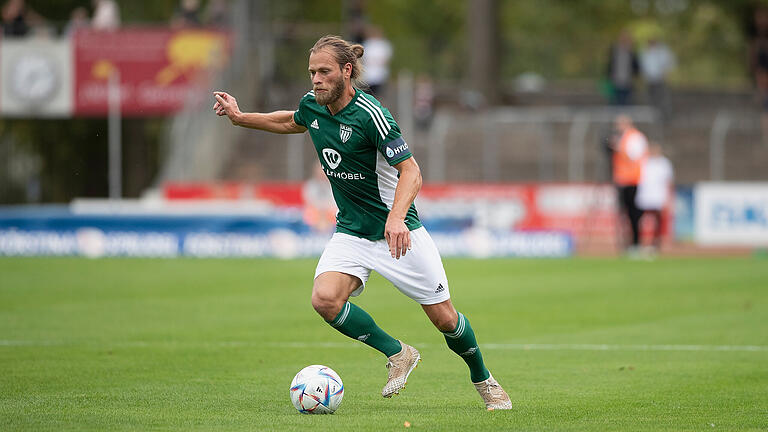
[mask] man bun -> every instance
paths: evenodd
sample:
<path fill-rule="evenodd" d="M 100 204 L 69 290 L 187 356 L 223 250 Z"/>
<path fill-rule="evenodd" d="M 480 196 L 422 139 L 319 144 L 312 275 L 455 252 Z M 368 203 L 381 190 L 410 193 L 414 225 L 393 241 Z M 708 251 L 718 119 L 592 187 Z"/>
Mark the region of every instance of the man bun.
<path fill-rule="evenodd" d="M 355 44 L 350 47 L 352 51 L 358 59 L 362 57 L 364 54 L 364 47 L 359 44 Z"/>

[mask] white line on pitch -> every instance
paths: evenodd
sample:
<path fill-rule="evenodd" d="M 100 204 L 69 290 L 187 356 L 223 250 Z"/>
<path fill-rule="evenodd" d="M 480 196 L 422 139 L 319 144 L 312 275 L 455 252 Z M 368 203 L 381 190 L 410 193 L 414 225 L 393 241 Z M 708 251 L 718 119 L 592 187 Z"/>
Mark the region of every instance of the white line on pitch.
<path fill-rule="evenodd" d="M 359 348 L 364 346 L 351 341 L 347 342 L 305 342 L 297 341 L 287 342 L 225 341 L 121 341 L 106 342 L 86 341 L 17 340 L 0 340 L 0 347 L 78 346 L 101 347 L 177 347 L 188 348 L 200 347 L 233 348 L 243 347 L 254 348 L 263 347 L 304 349 L 309 348 Z M 768 352 L 768 346 L 758 345 L 681 345 L 641 344 L 629 345 L 607 344 L 541 344 L 537 343 L 523 344 L 486 343 L 481 345 L 481 350 L 509 350 L 530 351 L 537 350 L 560 351 L 682 351 L 705 352 Z M 422 348 L 431 348 L 439 346 L 433 343 L 416 343 L 413 345 Z"/>
<path fill-rule="evenodd" d="M 620 345 L 598 344 L 492 344 L 483 344 L 481 348 L 486 349 L 534 350 L 571 350 L 594 351 L 727 351 L 750 352 L 764 352 L 768 351 L 768 346 L 746 345 Z"/>
<path fill-rule="evenodd" d="M 560 350 L 591 351 L 687 351 L 710 352 L 768 352 L 768 346 L 748 345 L 624 345 L 596 344 L 513 344 L 485 343 L 480 345 L 481 350 L 545 350 L 556 351 Z M 316 343 L 294 342 L 275 342 L 266 344 L 273 347 L 290 348 L 341 348 L 350 347 L 348 343 Z M 437 344 L 425 343 L 414 343 L 415 347 L 432 348 Z"/>

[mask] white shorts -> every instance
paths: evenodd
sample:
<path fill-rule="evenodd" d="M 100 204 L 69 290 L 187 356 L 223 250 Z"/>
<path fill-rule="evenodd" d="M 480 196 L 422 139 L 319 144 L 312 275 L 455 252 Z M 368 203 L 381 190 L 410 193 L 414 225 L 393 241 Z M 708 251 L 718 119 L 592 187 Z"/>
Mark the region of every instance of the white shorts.
<path fill-rule="evenodd" d="M 411 249 L 398 260 L 392 257 L 386 240 L 373 241 L 338 232 L 335 233 L 325 248 L 316 268 L 315 278 L 323 273 L 331 271 L 345 273 L 358 277 L 363 284 L 350 295 L 356 296 L 361 294 L 372 270 L 380 274 L 407 296 L 419 303 L 425 305 L 440 303 L 450 298 L 448 283 L 438 250 L 429 234 L 423 226 L 410 232 Z"/>

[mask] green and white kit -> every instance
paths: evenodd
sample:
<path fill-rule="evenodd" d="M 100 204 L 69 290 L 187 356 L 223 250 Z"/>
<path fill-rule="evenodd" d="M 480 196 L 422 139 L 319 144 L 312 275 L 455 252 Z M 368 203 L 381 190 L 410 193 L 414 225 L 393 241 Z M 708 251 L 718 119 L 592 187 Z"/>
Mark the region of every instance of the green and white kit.
<path fill-rule="evenodd" d="M 412 249 L 399 260 L 391 257 L 384 235 L 385 222 L 393 203 L 398 180 L 398 172 L 393 166 L 413 156 L 390 112 L 373 97 L 355 88 L 355 96 L 343 109 L 334 115 L 315 101 L 314 92 L 310 91 L 302 99 L 293 117 L 296 124 L 306 127 L 312 139 L 323 169 L 329 180 L 338 209 L 336 232 L 326 247 L 318 263 L 315 277 L 327 271 L 336 271 L 357 276 L 363 285 L 351 295 L 359 295 L 367 281 L 371 270 L 375 270 L 395 285 L 400 291 L 421 304 L 435 304 L 450 298 L 447 280 L 439 253 L 430 236 L 422 226 L 414 205 L 410 206 L 405 219 L 405 224 L 411 232 Z"/>
<path fill-rule="evenodd" d="M 337 217 L 337 231 L 372 240 L 383 239 L 386 219 L 393 202 L 399 174 L 392 166 L 413 156 L 402 136 L 399 127 L 388 110 L 374 98 L 356 88 L 356 94 L 347 106 L 333 116 L 327 108 L 316 103 L 312 90 L 303 97 L 294 115 L 296 124 L 306 127 L 311 137 L 323 168 L 331 184 L 333 194 L 339 210 Z M 421 226 L 415 207 L 412 204 L 404 220 L 410 231 Z"/>

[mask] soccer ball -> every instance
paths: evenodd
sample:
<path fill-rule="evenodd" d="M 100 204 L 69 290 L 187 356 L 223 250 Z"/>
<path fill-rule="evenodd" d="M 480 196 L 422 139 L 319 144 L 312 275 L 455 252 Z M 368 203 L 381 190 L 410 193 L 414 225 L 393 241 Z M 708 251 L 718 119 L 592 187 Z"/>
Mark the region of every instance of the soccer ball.
<path fill-rule="evenodd" d="M 330 414 L 336 411 L 342 401 L 344 389 L 342 381 L 338 374 L 329 367 L 321 365 L 310 365 L 298 372 L 291 383 L 290 390 L 290 397 L 294 406 L 299 412 L 307 414 Z"/>

